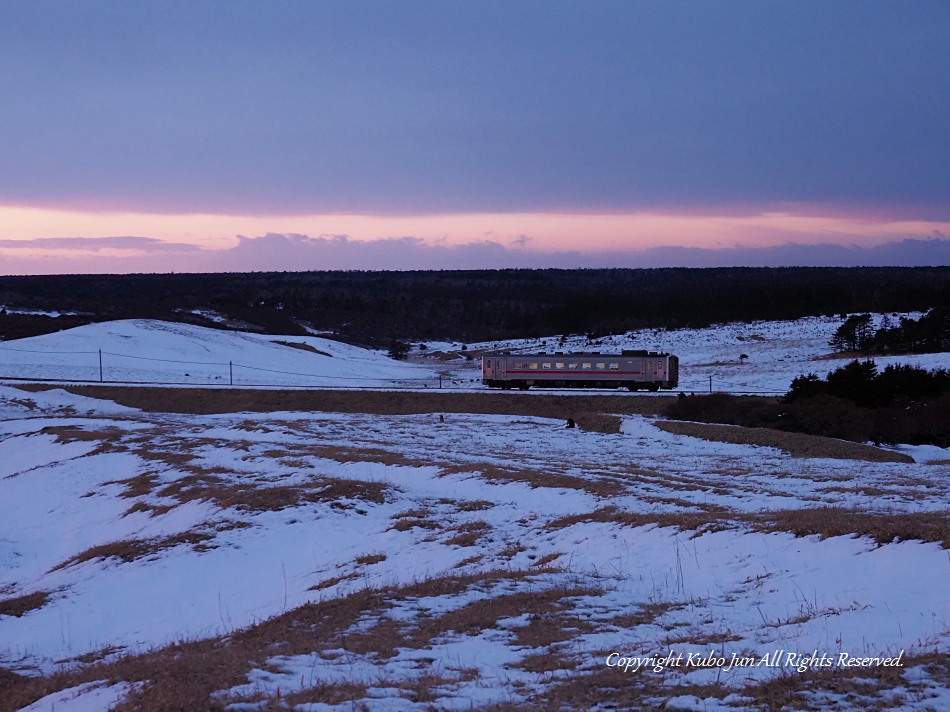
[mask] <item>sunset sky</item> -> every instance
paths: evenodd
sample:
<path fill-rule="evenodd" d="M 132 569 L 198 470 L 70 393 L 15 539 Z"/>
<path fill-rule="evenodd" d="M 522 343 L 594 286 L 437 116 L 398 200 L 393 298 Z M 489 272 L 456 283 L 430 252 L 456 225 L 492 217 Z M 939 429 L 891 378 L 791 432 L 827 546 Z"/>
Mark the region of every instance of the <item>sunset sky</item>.
<path fill-rule="evenodd" d="M 721 2 L 393 1 L 60 2 L 0 0 L 0 274 L 250 270 L 844 264 L 950 265 L 950 2 L 934 1 Z"/>

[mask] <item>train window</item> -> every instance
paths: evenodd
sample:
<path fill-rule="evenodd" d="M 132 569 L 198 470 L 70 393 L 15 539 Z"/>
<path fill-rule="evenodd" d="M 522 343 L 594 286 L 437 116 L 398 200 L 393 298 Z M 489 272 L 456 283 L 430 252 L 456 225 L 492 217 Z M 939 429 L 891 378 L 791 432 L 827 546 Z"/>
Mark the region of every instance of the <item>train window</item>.
<path fill-rule="evenodd" d="M 601 370 L 605 369 L 605 362 L 600 362 L 596 363 L 596 368 Z"/>
<path fill-rule="evenodd" d="M 518 369 L 524 368 L 526 365 L 522 362 L 514 362 L 513 364 L 513 368 Z"/>
<path fill-rule="evenodd" d="M 613 362 L 609 364 L 609 369 L 612 370 L 619 370 L 619 363 Z"/>
<path fill-rule="evenodd" d="M 591 369 L 592 365 L 590 362 L 586 362 L 582 363 L 582 369 Z"/>
<path fill-rule="evenodd" d="M 544 362 L 542 365 L 543 369 L 550 370 L 552 366 L 551 362 Z"/>
<path fill-rule="evenodd" d="M 571 370 L 575 370 L 578 368 L 578 364 L 575 362 L 570 362 L 572 363 L 568 363 L 568 369 Z"/>
<path fill-rule="evenodd" d="M 555 368 L 559 370 L 563 370 L 565 368 L 565 364 L 562 362 L 556 362 L 555 364 Z"/>
<path fill-rule="evenodd" d="M 537 370 L 539 366 L 537 362 L 533 362 L 529 364 L 529 368 L 533 370 Z"/>

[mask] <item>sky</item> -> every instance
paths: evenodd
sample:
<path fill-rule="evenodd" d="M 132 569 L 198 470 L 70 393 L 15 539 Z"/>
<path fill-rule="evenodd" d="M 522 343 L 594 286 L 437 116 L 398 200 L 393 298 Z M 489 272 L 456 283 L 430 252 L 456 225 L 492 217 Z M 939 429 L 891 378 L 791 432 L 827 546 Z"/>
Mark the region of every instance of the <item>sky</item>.
<path fill-rule="evenodd" d="M 0 0 L 0 274 L 331 269 L 434 269 L 539 267 L 899 264 L 950 264 L 950 4 L 942 0 L 901 3 L 871 0 L 678 2 L 530 0 L 474 3 L 410 0 L 169 2 Z"/>

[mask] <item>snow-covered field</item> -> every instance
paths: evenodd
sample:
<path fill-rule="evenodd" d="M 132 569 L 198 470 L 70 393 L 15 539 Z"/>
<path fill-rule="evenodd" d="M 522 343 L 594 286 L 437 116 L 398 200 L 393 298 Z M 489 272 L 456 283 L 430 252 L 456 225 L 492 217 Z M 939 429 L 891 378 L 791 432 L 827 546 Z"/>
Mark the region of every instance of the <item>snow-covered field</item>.
<path fill-rule="evenodd" d="M 170 383 L 219 386 L 264 384 L 280 386 L 327 387 L 421 387 L 438 383 L 438 374 L 427 368 L 395 361 L 383 354 L 318 337 L 278 336 L 212 329 L 186 324 L 149 320 L 123 320 L 93 324 L 35 337 L 0 343 L 0 378 L 148 383 Z"/>
<path fill-rule="evenodd" d="M 429 342 L 426 350 L 414 349 L 409 363 L 394 361 L 381 352 L 362 349 L 321 337 L 279 336 L 229 331 L 151 320 L 125 320 L 95 324 L 0 344 L 0 379 L 32 379 L 100 382 L 159 383 L 225 386 L 267 385 L 285 387 L 354 388 L 481 388 L 480 358 L 467 359 L 459 344 Z M 616 353 L 627 348 L 675 353 L 680 358 L 680 392 L 786 393 L 793 378 L 813 372 L 823 376 L 853 358 L 833 353 L 827 343 L 843 320 L 835 317 L 815 317 L 793 321 L 719 325 L 705 329 L 645 330 L 590 341 L 580 336 L 471 344 L 466 349 L 473 353 L 504 350 L 516 352 L 593 351 Z M 896 361 L 931 368 L 949 366 L 947 353 L 876 358 L 881 367 Z"/>
<path fill-rule="evenodd" d="M 855 357 L 834 353 L 827 343 L 844 320 L 837 317 L 812 317 L 791 321 L 738 323 L 713 326 L 705 329 L 645 330 L 590 340 L 580 336 L 523 340 L 478 344 L 468 347 L 472 349 L 490 348 L 523 353 L 589 351 L 617 353 L 625 349 L 642 349 L 676 354 L 680 359 L 680 391 L 703 393 L 710 391 L 753 393 L 786 393 L 793 378 L 808 373 L 815 373 L 822 377 Z M 930 369 L 950 365 L 947 353 L 876 357 L 881 368 L 890 363 L 906 363 Z M 919 319 L 919 313 L 902 315 Z M 875 328 L 880 325 L 881 315 L 877 315 Z M 900 314 L 891 318 L 896 322 Z"/>
<path fill-rule="evenodd" d="M 0 710 L 104 711 L 125 699 L 145 709 L 197 709 L 195 698 L 225 709 L 370 710 L 567 709 L 794 710 L 950 710 L 950 551 L 943 547 L 950 496 L 950 451 L 912 451 L 916 464 L 794 458 L 777 449 L 706 441 L 662 431 L 648 417 L 626 417 L 620 434 L 590 433 L 539 417 L 432 413 L 398 416 L 299 412 L 205 415 L 148 413 L 55 390 L 33 393 L 0 385 Z M 724 346 L 702 332 L 657 334 L 666 342 L 632 347 L 663 348 L 714 364 L 743 344 L 745 379 L 765 384 L 787 364 L 792 369 L 823 352 L 804 326 L 760 324 L 721 328 Z M 154 335 L 152 356 L 192 359 L 198 347 L 218 344 L 138 323 Z M 296 350 L 249 336 L 244 359 Z M 794 531 L 830 532 L 844 521 L 845 536 L 795 535 Z M 326 360 L 346 362 L 345 345 L 306 343 L 341 349 Z M 159 352 L 163 332 L 175 345 Z M 948 366 L 946 354 L 926 357 Z"/>

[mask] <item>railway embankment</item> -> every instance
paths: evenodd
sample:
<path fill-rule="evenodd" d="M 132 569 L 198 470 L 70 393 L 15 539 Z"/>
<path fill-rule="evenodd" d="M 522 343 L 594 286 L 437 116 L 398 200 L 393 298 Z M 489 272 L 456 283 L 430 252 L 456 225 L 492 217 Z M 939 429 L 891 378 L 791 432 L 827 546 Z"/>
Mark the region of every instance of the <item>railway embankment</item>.
<path fill-rule="evenodd" d="M 307 411 L 401 415 L 424 413 L 472 413 L 573 419 L 580 428 L 601 432 L 619 432 L 621 415 L 665 416 L 677 396 L 613 394 L 572 394 L 493 392 L 326 390 L 284 390 L 150 387 L 146 386 L 82 385 L 57 386 L 42 384 L 25 384 L 17 387 L 32 391 L 61 388 L 77 395 L 107 400 L 146 411 L 198 414 L 249 412 Z"/>

